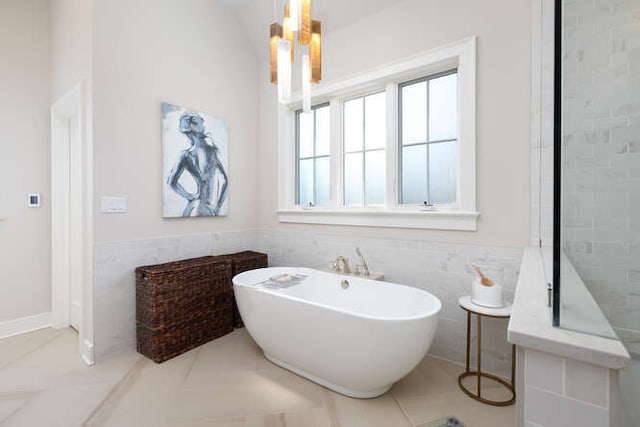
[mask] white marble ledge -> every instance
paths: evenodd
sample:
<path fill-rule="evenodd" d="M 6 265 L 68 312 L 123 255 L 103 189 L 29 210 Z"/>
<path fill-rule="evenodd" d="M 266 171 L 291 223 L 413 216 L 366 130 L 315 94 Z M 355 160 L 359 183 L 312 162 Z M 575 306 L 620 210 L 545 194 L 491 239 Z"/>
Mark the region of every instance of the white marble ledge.
<path fill-rule="evenodd" d="M 626 366 L 630 359 L 629 354 L 622 343 L 618 340 L 566 330 L 552 326 L 550 310 L 547 305 L 547 292 L 542 259 L 539 247 L 530 247 L 525 249 L 516 290 L 511 317 L 508 328 L 508 341 L 512 344 L 611 369 L 620 369 Z"/>

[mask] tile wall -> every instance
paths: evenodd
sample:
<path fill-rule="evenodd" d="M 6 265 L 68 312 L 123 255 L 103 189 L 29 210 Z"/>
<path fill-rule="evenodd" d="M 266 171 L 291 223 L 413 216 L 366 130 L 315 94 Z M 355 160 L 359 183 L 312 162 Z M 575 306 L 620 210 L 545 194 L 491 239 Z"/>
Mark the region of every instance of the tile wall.
<path fill-rule="evenodd" d="M 640 343 L 640 187 L 640 3 L 636 0 L 600 0 L 596 1 L 566 0 L 565 4 L 563 82 L 564 87 L 563 146 L 563 208 L 564 212 L 563 235 L 565 251 L 609 321 L 625 341 Z"/>
<path fill-rule="evenodd" d="M 103 358 L 135 348 L 135 278 L 134 271 L 137 266 L 149 265 L 202 256 L 234 252 L 256 247 L 256 233 L 246 232 L 207 233 L 146 240 L 100 243 L 95 245 L 94 275 L 95 355 L 97 363 Z"/>
<path fill-rule="evenodd" d="M 610 425 L 611 409 L 610 392 L 611 382 L 616 380 L 610 376 L 618 374 L 608 369 L 583 363 L 528 349 L 522 349 L 524 353 L 524 372 L 526 388 L 526 395 L 524 411 L 525 427 L 561 427 L 573 425 L 584 427 L 598 427 Z"/>
<path fill-rule="evenodd" d="M 95 347 L 97 360 L 135 347 L 135 285 L 134 270 L 136 266 L 152 264 L 205 255 L 213 255 L 251 249 L 267 253 L 272 266 L 292 265 L 310 267 L 328 267 L 330 260 L 339 255 L 347 256 L 353 265 L 357 258 L 353 248 L 360 247 L 372 271 L 382 271 L 388 281 L 425 289 L 440 298 L 443 305 L 436 336 L 430 351 L 432 355 L 460 363 L 464 362 L 466 338 L 466 316 L 457 303 L 459 297 L 470 293 L 470 277 L 464 268 L 473 261 L 483 259 L 499 261 L 505 266 L 505 299 L 512 301 L 522 252 L 522 248 L 491 247 L 389 239 L 359 238 L 331 235 L 302 234 L 298 232 L 264 230 L 221 233 L 210 233 L 140 241 L 100 243 L 96 245 L 95 285 L 96 289 Z M 486 319 L 483 324 L 483 369 L 505 376 L 509 375 L 511 363 L 510 354 L 511 348 L 506 341 L 507 320 Z"/>

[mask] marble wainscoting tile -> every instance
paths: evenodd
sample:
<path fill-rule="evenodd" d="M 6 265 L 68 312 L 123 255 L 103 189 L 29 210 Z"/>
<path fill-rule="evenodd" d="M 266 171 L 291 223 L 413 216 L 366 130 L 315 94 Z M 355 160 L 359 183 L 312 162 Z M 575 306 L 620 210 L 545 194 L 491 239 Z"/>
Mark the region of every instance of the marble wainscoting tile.
<path fill-rule="evenodd" d="M 480 260 L 499 262 L 504 268 L 504 294 L 507 301 L 513 300 L 523 250 L 518 248 L 466 245 L 415 240 L 385 239 L 328 235 L 301 234 L 293 232 L 260 230 L 257 241 L 259 250 L 269 254 L 270 264 L 276 266 L 301 266 L 315 268 L 328 266 L 330 261 L 340 255 L 347 257 L 353 267 L 359 262 L 354 250 L 356 246 L 360 247 L 369 265 L 370 270 L 383 272 L 387 281 L 424 289 L 438 297 L 442 303 L 438 329 L 430 353 L 459 363 L 464 361 L 466 338 L 466 313 L 458 307 L 458 297 L 470 294 L 471 278 L 467 268 L 472 262 Z M 483 330 L 486 338 L 483 347 L 489 351 L 483 355 L 483 369 L 506 377 L 511 371 L 511 349 L 506 340 L 507 321 L 493 322 L 484 323 Z"/>
<path fill-rule="evenodd" d="M 95 260 L 94 273 L 95 295 L 95 354 L 98 361 L 108 356 L 135 348 L 135 267 L 156 264 L 203 256 L 241 251 L 255 248 L 256 233 L 250 230 L 245 231 L 205 233 L 154 239 L 100 243 L 95 245 Z"/>

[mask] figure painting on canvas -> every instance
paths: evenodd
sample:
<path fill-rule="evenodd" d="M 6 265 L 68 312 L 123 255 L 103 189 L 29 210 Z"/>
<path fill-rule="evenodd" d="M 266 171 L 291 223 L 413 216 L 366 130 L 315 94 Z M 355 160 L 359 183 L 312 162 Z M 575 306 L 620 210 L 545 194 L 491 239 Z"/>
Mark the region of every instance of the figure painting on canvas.
<path fill-rule="evenodd" d="M 163 122 L 164 174 L 163 207 L 164 217 L 226 216 L 227 212 L 228 190 L 227 160 L 228 148 L 228 125 L 224 119 L 193 111 L 164 102 L 162 106 Z"/>

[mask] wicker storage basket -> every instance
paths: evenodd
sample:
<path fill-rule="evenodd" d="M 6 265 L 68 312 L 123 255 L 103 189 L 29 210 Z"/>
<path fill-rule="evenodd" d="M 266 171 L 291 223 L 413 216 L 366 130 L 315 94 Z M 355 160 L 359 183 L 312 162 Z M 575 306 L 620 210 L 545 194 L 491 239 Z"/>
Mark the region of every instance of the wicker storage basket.
<path fill-rule="evenodd" d="M 242 272 L 255 269 L 268 267 L 268 258 L 267 254 L 251 251 L 245 251 L 237 253 L 218 256 L 219 259 L 228 260 L 231 262 L 232 270 L 232 277 Z M 235 298 L 233 298 L 233 309 L 234 323 L 235 327 L 240 328 L 244 327 L 244 325 L 236 304 Z"/>
<path fill-rule="evenodd" d="M 233 291 L 231 283 L 232 274 L 231 261 L 217 257 L 203 257 L 156 265 L 136 268 L 136 302 L 137 348 L 138 352 L 159 363 L 176 356 L 233 330 Z"/>

